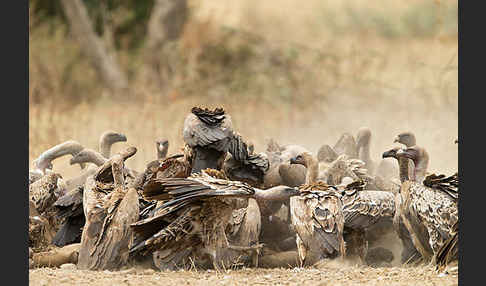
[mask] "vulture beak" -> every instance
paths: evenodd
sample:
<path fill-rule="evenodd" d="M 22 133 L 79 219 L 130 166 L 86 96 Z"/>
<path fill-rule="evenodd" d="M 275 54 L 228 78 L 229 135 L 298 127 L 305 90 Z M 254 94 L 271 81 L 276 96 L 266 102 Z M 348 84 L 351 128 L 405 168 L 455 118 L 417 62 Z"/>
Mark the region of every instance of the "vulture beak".
<path fill-rule="evenodd" d="M 382 154 L 382 158 L 394 157 L 394 156 L 396 153 L 392 150 L 388 151 L 387 151 Z"/>
<path fill-rule="evenodd" d="M 70 159 L 69 163 L 70 161 L 70 165 L 73 165 L 77 163 L 75 160 L 76 158 L 76 156 L 74 156 Z"/>
<path fill-rule="evenodd" d="M 399 136 L 397 136 L 395 137 L 393 142 L 395 143 L 399 142 Z"/>
<path fill-rule="evenodd" d="M 118 141 L 121 142 L 126 142 L 127 140 L 127 139 L 126 135 L 119 133 L 118 136 Z"/>
<path fill-rule="evenodd" d="M 300 191 L 297 189 L 299 188 L 289 187 L 286 189 L 290 196 L 295 196 L 300 194 Z"/>

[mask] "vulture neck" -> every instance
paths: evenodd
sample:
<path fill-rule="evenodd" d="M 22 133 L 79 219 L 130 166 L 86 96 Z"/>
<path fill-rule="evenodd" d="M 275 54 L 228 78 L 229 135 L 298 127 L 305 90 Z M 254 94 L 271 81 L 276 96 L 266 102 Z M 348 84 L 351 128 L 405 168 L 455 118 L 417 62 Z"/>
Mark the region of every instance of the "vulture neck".
<path fill-rule="evenodd" d="M 110 158 L 112 142 L 110 141 L 104 137 L 100 140 L 99 146 L 100 154 L 105 158 Z"/>
<path fill-rule="evenodd" d="M 424 180 L 428 166 L 429 161 L 429 157 L 427 152 L 423 149 L 418 158 L 414 161 L 415 165 L 413 177 L 414 177 L 414 181 L 416 181 L 420 183 Z"/>
<path fill-rule="evenodd" d="M 71 140 L 55 146 L 47 150 L 40 155 L 37 160 L 37 164 L 41 166 L 41 170 L 44 172 L 47 165 L 52 161 L 57 158 L 68 154 L 75 155 L 83 149 L 83 146 L 77 142 Z"/>
<path fill-rule="evenodd" d="M 168 151 L 168 147 L 163 147 L 161 151 L 157 145 L 157 158 L 160 159 L 165 159 L 167 155 Z"/>
<path fill-rule="evenodd" d="M 400 181 L 402 182 L 402 183 L 410 179 L 409 172 L 409 159 L 401 157 L 399 159 L 398 157 Z"/>
<path fill-rule="evenodd" d="M 317 160 L 313 158 L 310 154 L 305 154 L 304 156 L 305 164 L 306 169 L 307 167 L 306 173 L 305 184 L 311 184 L 316 182 L 317 181 L 318 173 L 319 166 Z"/>
<path fill-rule="evenodd" d="M 93 151 L 88 153 L 88 158 L 89 162 L 93 163 L 94 164 L 99 167 L 100 166 L 104 164 L 107 160 L 103 155 L 95 151 Z"/>
<path fill-rule="evenodd" d="M 367 165 L 371 161 L 370 150 L 370 146 L 369 141 L 362 144 L 359 149 L 359 159 L 366 163 Z"/>

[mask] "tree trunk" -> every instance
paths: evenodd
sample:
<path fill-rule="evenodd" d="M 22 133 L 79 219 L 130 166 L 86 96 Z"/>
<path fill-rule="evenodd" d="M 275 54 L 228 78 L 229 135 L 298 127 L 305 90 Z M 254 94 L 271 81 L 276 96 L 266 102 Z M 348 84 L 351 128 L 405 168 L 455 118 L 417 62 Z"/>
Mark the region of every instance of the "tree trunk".
<path fill-rule="evenodd" d="M 85 6 L 81 0 L 61 0 L 64 12 L 70 24 L 72 33 L 77 39 L 80 45 L 82 51 L 91 61 L 94 67 L 107 87 L 113 90 L 117 90 L 126 89 L 128 86 L 127 79 L 120 69 L 114 57 L 111 57 L 104 46 L 102 40 L 95 34 Z"/>
<path fill-rule="evenodd" d="M 145 52 L 146 56 L 145 60 L 146 64 L 147 72 L 144 76 L 146 79 L 150 78 L 150 81 L 155 81 L 162 89 L 171 76 L 171 70 L 169 66 L 169 60 L 170 55 L 167 54 L 168 50 L 166 44 L 171 41 L 178 39 L 182 33 L 184 26 L 188 17 L 188 7 L 187 0 L 156 0 L 154 4 L 148 24 Z"/>

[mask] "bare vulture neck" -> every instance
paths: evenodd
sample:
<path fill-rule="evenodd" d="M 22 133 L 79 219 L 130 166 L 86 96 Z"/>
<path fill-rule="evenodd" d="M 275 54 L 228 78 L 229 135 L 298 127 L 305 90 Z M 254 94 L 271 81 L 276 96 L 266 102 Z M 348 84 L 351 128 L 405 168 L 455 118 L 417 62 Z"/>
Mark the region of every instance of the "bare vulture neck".
<path fill-rule="evenodd" d="M 370 150 L 370 143 L 369 141 L 365 141 L 365 142 L 361 144 L 358 148 L 359 148 L 359 159 L 366 163 L 368 163 L 371 161 Z"/>
<path fill-rule="evenodd" d="M 47 150 L 40 155 L 37 160 L 37 164 L 43 172 L 46 167 L 50 162 L 59 157 L 69 154 L 73 156 L 80 152 L 84 148 L 81 144 L 73 140 L 69 140 L 61 144 L 59 144 Z"/>
<path fill-rule="evenodd" d="M 402 182 L 402 183 L 410 179 L 409 172 L 409 159 L 400 157 L 399 159 L 398 157 L 400 181 Z"/>
<path fill-rule="evenodd" d="M 317 180 L 319 168 L 318 165 L 318 161 L 312 157 L 313 156 L 307 153 L 304 153 L 305 167 L 307 168 L 306 172 L 306 176 L 305 183 L 307 184 L 311 184 L 316 182 Z"/>
<path fill-rule="evenodd" d="M 422 182 L 425 177 L 429 162 L 429 157 L 427 151 L 424 149 L 422 149 L 419 156 L 415 161 L 414 176 L 414 180 L 418 182 Z"/>
<path fill-rule="evenodd" d="M 87 162 L 90 162 L 94 164 L 99 167 L 100 166 L 104 164 L 107 160 L 103 155 L 93 150 L 90 150 L 86 152 L 87 154 L 87 158 L 89 161 Z"/>
<path fill-rule="evenodd" d="M 168 146 L 163 146 L 162 150 L 161 150 L 158 145 L 157 148 L 157 158 L 160 159 L 165 159 L 167 156 L 168 150 Z"/>
<path fill-rule="evenodd" d="M 99 146 L 99 150 L 101 155 L 105 158 L 110 158 L 111 152 L 111 147 L 113 143 L 106 137 L 108 136 L 103 136 L 100 141 Z"/>

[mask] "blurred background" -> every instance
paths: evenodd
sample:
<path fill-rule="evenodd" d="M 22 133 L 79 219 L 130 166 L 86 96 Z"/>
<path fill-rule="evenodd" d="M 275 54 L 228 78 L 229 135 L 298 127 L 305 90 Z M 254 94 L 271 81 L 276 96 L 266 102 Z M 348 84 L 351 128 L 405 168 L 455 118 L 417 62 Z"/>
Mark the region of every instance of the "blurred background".
<path fill-rule="evenodd" d="M 270 137 L 282 144 L 300 144 L 314 152 L 323 144 L 333 145 L 344 131 L 355 134 L 360 126 L 368 126 L 372 129 L 371 155 L 374 160 L 381 158 L 382 152 L 392 147 L 395 135 L 408 129 L 416 133 L 417 144 L 427 148 L 430 156 L 430 171 L 449 174 L 458 170 L 457 146 L 452 142 L 458 137 L 458 0 L 331 0 L 327 1 L 255 0 L 238 1 L 164 0 L 137 1 L 89 0 L 29 0 L 29 164 L 46 149 L 70 139 L 78 141 L 87 148 L 97 149 L 99 137 L 102 132 L 109 129 L 126 134 L 129 141 L 113 145 L 114 153 L 130 145 L 138 148 L 137 154 L 127 162 L 128 167 L 142 171 L 146 163 L 156 158 L 155 139 L 166 138 L 170 141 L 169 154 L 177 153 L 183 145 L 182 128 L 185 117 L 196 104 L 211 107 L 223 106 L 232 117 L 235 130 L 254 144 L 257 152 L 264 151 Z M 79 166 L 69 166 L 69 155 L 55 161 L 54 168 L 68 178 L 79 172 Z"/>

